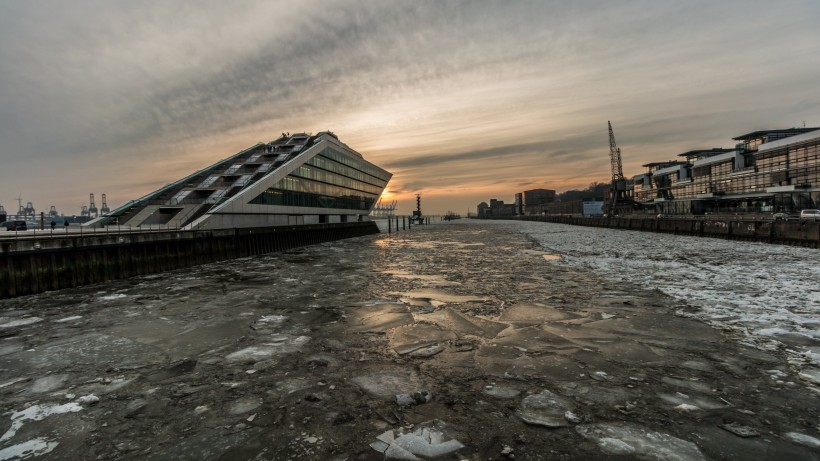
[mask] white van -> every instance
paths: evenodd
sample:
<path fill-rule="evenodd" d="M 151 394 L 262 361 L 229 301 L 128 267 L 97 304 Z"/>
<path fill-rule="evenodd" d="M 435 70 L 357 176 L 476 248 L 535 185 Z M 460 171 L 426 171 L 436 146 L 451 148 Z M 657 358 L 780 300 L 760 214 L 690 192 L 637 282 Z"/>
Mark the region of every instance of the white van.
<path fill-rule="evenodd" d="M 820 209 L 807 209 L 801 211 L 800 216 L 800 221 L 820 221 Z"/>

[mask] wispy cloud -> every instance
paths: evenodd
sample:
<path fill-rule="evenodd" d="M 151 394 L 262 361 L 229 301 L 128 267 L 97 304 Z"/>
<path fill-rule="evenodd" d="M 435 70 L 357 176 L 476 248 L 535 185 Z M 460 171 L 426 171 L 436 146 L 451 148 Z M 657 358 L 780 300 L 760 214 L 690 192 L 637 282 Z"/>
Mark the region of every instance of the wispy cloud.
<path fill-rule="evenodd" d="M 349 145 L 396 173 L 391 189 L 400 195 L 420 191 L 473 201 L 468 191 L 510 191 L 527 186 L 579 187 L 608 176 L 606 120 L 613 120 L 627 171 L 637 173 L 642 163 L 671 157 L 690 148 L 726 145 L 734 134 L 761 128 L 819 124 L 816 85 L 820 47 L 820 3 L 797 0 L 778 3 L 778 7 L 739 1 L 665 3 L 645 0 L 608 2 L 521 1 L 355 2 L 350 0 L 291 2 L 245 1 L 235 2 L 43 2 L 0 2 L 0 157 L 3 167 L 0 204 L 21 192 L 42 209 L 53 203 L 68 213 L 91 191 L 107 192 L 111 202 L 130 200 L 137 188 L 159 186 L 283 131 L 332 129 Z M 33 168 L 40 184 L 60 184 L 60 190 L 46 186 L 30 187 Z"/>

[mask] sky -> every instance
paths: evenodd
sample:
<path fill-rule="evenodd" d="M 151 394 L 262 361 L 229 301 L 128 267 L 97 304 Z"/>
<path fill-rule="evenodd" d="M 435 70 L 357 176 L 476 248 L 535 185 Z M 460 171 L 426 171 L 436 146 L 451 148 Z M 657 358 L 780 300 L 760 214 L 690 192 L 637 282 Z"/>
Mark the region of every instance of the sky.
<path fill-rule="evenodd" d="M 61 214 L 76 215 L 94 192 L 98 208 L 104 192 L 112 209 L 260 142 L 269 142 L 283 133 L 333 131 L 345 143 L 394 175 L 383 197 L 398 201 L 398 212 L 410 213 L 420 192 L 425 214 L 464 213 L 492 197 L 512 203 L 515 192 L 537 188 L 572 190 L 611 178 L 607 121 L 612 121 L 626 177 L 641 173 L 645 163 L 672 159 L 691 149 L 734 146 L 731 138 L 756 130 L 820 125 L 820 3 L 816 0 L 761 0 L 463 1 L 247 0 L 225 1 L 11 0 L 0 2 L 0 204 L 13 213 L 19 199 L 46 213 L 53 204 Z"/>

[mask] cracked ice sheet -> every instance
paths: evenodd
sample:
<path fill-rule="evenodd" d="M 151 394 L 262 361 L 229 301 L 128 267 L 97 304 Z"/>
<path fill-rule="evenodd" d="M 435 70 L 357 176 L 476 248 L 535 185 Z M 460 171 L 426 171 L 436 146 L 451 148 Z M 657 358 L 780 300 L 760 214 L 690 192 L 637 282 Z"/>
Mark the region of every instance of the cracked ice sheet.
<path fill-rule="evenodd" d="M 544 249 L 564 256 L 564 264 L 594 273 L 611 282 L 631 281 L 646 289 L 657 289 L 674 298 L 696 307 L 698 311 L 681 313 L 702 320 L 717 328 L 734 330 L 744 335 L 745 342 L 759 348 L 774 349 L 784 342 L 794 349 L 793 358 L 820 367 L 820 290 L 816 289 L 820 276 L 820 250 L 813 249 L 705 238 L 532 222 L 508 223 L 490 221 L 490 225 L 509 226 L 536 239 Z"/>

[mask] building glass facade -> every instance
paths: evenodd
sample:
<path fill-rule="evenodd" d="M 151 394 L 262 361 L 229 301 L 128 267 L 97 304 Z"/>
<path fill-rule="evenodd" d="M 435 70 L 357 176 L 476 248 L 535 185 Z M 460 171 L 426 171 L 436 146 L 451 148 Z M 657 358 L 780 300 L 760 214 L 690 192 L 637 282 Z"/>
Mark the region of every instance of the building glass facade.
<path fill-rule="evenodd" d="M 669 172 L 662 163 L 644 165 L 650 168 L 648 172 L 635 177 L 633 182 L 634 196 L 637 202 L 653 210 L 669 214 L 697 214 L 713 212 L 770 212 L 775 211 L 794 212 L 808 208 L 820 208 L 820 130 L 813 128 L 754 132 L 734 139 L 742 141 L 735 149 L 715 149 L 711 151 L 694 151 L 683 154 L 689 160 L 681 171 Z M 776 147 L 768 148 L 767 143 L 779 140 Z M 789 143 L 788 138 L 799 135 L 795 142 Z"/>
<path fill-rule="evenodd" d="M 384 171 L 361 159 L 351 156 L 329 147 L 324 149 L 312 158 L 249 202 L 253 204 L 358 210 L 363 211 L 369 210 L 377 200 L 390 178 Z"/>

